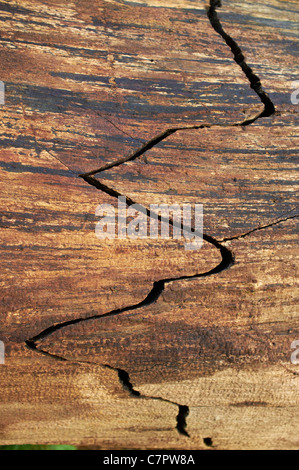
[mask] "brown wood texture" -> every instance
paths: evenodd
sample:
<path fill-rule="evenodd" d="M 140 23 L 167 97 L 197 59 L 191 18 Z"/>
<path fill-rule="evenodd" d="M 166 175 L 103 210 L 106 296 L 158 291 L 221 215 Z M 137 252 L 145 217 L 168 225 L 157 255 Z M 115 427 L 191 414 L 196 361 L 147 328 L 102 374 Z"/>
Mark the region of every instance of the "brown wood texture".
<path fill-rule="evenodd" d="M 298 1 L 286 0 L 244 2 L 233 0 L 214 1 L 170 0 L 97 0 L 73 1 L 0 1 L 0 78 L 5 84 L 5 105 L 0 105 L 1 243 L 1 315 L 0 340 L 5 344 L 5 364 L 0 364 L 0 444 L 69 444 L 110 449 L 298 449 L 299 366 L 291 362 L 291 342 L 299 340 L 297 219 L 298 105 L 291 103 L 292 82 L 297 79 L 296 52 L 298 45 Z M 118 194 L 149 209 L 150 204 L 204 204 L 204 240 L 201 250 L 185 251 L 182 241 L 154 239 L 99 240 L 95 234 L 96 208 L 100 203 L 116 206 Z"/>

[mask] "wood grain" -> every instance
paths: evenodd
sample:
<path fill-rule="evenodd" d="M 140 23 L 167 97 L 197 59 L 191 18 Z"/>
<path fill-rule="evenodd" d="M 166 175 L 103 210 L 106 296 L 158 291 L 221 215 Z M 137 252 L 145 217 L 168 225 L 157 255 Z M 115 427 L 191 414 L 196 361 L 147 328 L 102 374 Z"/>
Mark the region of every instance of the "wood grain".
<path fill-rule="evenodd" d="M 299 338 L 298 309 L 297 189 L 298 105 L 290 104 L 291 84 L 296 78 L 297 2 L 290 0 L 243 2 L 227 0 L 212 2 L 184 0 L 91 0 L 66 4 L 60 0 L 0 2 L 1 39 L 0 43 L 1 79 L 5 84 L 5 106 L 0 106 L 1 256 L 1 315 L 0 340 L 5 342 L 5 365 L 1 365 L 0 444 L 68 444 L 113 449 L 298 449 L 298 365 L 291 363 L 291 343 Z M 97 240 L 95 208 L 100 204 L 117 205 L 117 193 L 149 208 L 152 203 L 204 204 L 204 244 L 199 251 L 185 251 L 183 243 L 173 240 Z M 265 96 L 276 108 L 271 110 L 261 102 Z"/>

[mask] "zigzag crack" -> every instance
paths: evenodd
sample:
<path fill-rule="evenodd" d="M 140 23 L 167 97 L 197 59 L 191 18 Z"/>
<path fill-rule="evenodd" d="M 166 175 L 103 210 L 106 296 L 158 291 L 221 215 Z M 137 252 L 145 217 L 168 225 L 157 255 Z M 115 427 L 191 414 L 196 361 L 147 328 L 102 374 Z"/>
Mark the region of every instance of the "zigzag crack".
<path fill-rule="evenodd" d="M 204 235 L 204 238 L 215 246 L 221 251 L 222 259 L 220 263 L 209 271 L 205 273 L 200 273 L 187 276 L 182 276 L 175 278 L 167 278 L 154 282 L 152 288 L 146 297 L 138 303 L 121 308 L 111 310 L 103 314 L 98 314 L 83 318 L 79 318 L 55 324 L 45 329 L 30 339 L 26 340 L 26 344 L 32 349 L 38 350 L 37 343 L 57 331 L 68 326 L 87 321 L 97 319 L 119 315 L 128 311 L 136 310 L 150 305 L 156 302 L 162 294 L 166 284 L 171 282 L 191 279 L 195 279 L 217 274 L 229 268 L 234 262 L 234 258 L 232 252 L 226 247 L 221 245 L 211 237 Z"/>
<path fill-rule="evenodd" d="M 235 62 L 239 65 L 249 81 L 251 87 L 259 97 L 264 106 L 264 110 L 255 117 L 248 119 L 243 122 L 243 125 L 248 125 L 262 117 L 268 117 L 275 113 L 275 107 L 272 101 L 263 89 L 259 78 L 248 65 L 245 60 L 242 50 L 231 36 L 225 32 L 219 19 L 216 9 L 222 6 L 221 0 L 210 0 L 210 6 L 207 12 L 210 23 L 213 28 L 224 40 L 231 50 L 233 54 Z"/>
<path fill-rule="evenodd" d="M 124 389 L 129 392 L 130 395 L 136 398 L 140 398 L 160 401 L 174 405 L 178 407 L 178 413 L 176 417 L 176 429 L 178 433 L 187 437 L 190 437 L 186 429 L 187 427 L 187 423 L 186 419 L 189 414 L 189 407 L 186 405 L 182 405 L 176 402 L 160 397 L 144 395 L 139 392 L 140 391 L 135 390 L 130 380 L 128 372 L 123 369 L 113 367 L 107 364 L 102 364 L 100 366 L 117 372 L 119 381 Z M 43 350 L 39 349 L 33 339 L 25 341 L 27 347 L 31 350 L 47 356 L 52 358 L 61 362 L 70 362 L 73 364 L 86 364 L 99 365 L 91 361 L 69 361 L 67 358 L 53 354 Z"/>
<path fill-rule="evenodd" d="M 176 427 L 178 433 L 187 437 L 190 437 L 186 429 L 187 427 L 187 423 L 186 419 L 189 414 L 189 407 L 186 405 L 182 405 L 176 402 L 160 397 L 143 395 L 139 391 L 135 390 L 130 380 L 128 372 L 124 370 L 119 368 L 115 368 L 108 365 L 104 366 L 116 371 L 117 371 L 120 382 L 123 386 L 132 396 L 147 399 L 155 400 L 164 402 L 172 404 L 178 407 L 178 413 L 176 419 L 177 422 Z"/>
<path fill-rule="evenodd" d="M 222 37 L 233 53 L 235 62 L 239 65 L 248 79 L 251 87 L 259 97 L 264 106 L 263 111 L 251 118 L 247 119 L 242 122 L 226 125 L 218 125 L 202 124 L 197 126 L 170 128 L 147 142 L 138 150 L 132 154 L 122 158 L 114 162 L 104 165 L 100 168 L 84 174 L 79 175 L 87 183 L 108 194 L 113 197 L 123 196 L 112 188 L 109 187 L 91 176 L 120 165 L 128 161 L 132 161 L 136 159 L 171 135 L 180 130 L 211 128 L 209 127 L 248 126 L 260 118 L 264 117 L 268 117 L 275 113 L 275 107 L 271 100 L 263 89 L 259 78 L 246 63 L 245 58 L 238 44 L 224 31 L 217 14 L 216 8 L 221 7 L 221 0 L 210 0 L 210 6 L 207 12 L 210 23 L 214 30 Z M 177 278 L 166 279 L 155 282 L 151 290 L 145 299 L 140 302 L 133 305 L 118 309 L 113 310 L 102 315 L 94 315 L 87 318 L 80 318 L 53 325 L 32 338 L 25 341 L 27 347 L 36 352 L 53 357 L 58 360 L 67 361 L 65 358 L 52 354 L 37 347 L 37 343 L 41 340 L 54 333 L 54 332 L 67 326 L 92 319 L 105 317 L 114 315 L 118 315 L 127 311 L 137 309 L 151 304 L 157 301 L 164 289 L 166 283 L 181 280 L 198 278 L 217 274 L 230 267 L 234 262 L 234 258 L 232 252 L 220 243 L 231 239 L 225 239 L 220 242 L 208 235 L 204 234 L 203 238 L 220 250 L 222 258 L 220 264 L 206 273 L 196 274 L 192 276 L 184 276 Z M 176 428 L 181 435 L 189 436 L 186 430 L 186 419 L 189 413 L 189 409 L 187 405 L 182 405 L 160 397 L 145 397 L 144 398 L 159 400 L 178 406 L 179 410 L 176 420 L 177 420 Z M 130 381 L 129 374 L 123 370 L 106 365 L 104 366 L 117 371 L 119 379 L 125 389 L 132 395 L 137 398 L 142 396 L 140 392 L 136 391 Z M 128 205 L 133 204 L 135 202 L 127 198 Z M 211 445 L 210 441 L 205 443 Z M 254 229 L 250 233 L 254 231 L 259 229 Z M 173 221 L 169 221 L 174 225 Z"/>
<path fill-rule="evenodd" d="M 192 126 L 184 126 L 167 129 L 162 133 L 154 137 L 143 145 L 135 152 L 129 156 L 123 157 L 116 161 L 105 165 L 95 170 L 79 175 L 83 177 L 91 176 L 104 171 L 118 166 L 126 162 L 135 160 L 136 159 L 171 135 L 182 130 L 200 129 L 216 127 L 236 127 L 240 126 L 244 127 L 253 123 L 257 120 L 263 117 L 269 117 L 275 113 L 275 107 L 273 102 L 263 88 L 259 77 L 255 74 L 250 66 L 246 62 L 245 57 L 241 49 L 233 38 L 229 34 L 225 32 L 219 19 L 216 8 L 222 7 L 221 0 L 210 0 L 210 6 L 207 11 L 207 15 L 211 25 L 216 32 L 221 36 L 232 51 L 234 60 L 240 67 L 249 81 L 251 87 L 258 96 L 264 105 L 264 109 L 254 117 L 246 119 L 241 122 L 229 124 L 211 124 L 205 123 Z"/>

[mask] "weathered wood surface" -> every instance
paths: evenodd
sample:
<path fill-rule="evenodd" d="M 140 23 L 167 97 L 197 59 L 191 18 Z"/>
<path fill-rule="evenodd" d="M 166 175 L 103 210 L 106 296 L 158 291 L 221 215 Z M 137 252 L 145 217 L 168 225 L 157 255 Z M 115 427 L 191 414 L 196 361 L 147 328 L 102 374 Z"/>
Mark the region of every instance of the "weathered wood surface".
<path fill-rule="evenodd" d="M 1 77 L 6 86 L 6 103 L 1 108 L 1 321 L 0 338 L 6 345 L 5 365 L 1 365 L 0 444 L 65 443 L 105 448 L 250 449 L 298 449 L 298 365 L 291 364 L 291 343 L 299 338 L 297 295 L 298 262 L 296 177 L 298 138 L 297 115 L 299 106 L 290 103 L 291 82 L 297 79 L 296 59 L 298 6 L 296 1 L 244 2 L 225 0 L 221 9 L 209 9 L 210 23 L 204 2 L 179 0 L 61 2 L 52 0 L 44 1 L 0 2 L 1 39 L 0 44 Z M 95 235 L 95 208 L 102 203 L 116 204 L 117 192 L 147 207 L 152 203 L 204 203 L 204 245 L 198 252 L 185 251 L 181 243 L 170 240 L 98 240 Z M 267 103 L 262 117 L 263 105 L 241 68 L 217 28 L 219 17 L 224 31 L 241 47 L 247 62 L 262 81 L 262 91 L 277 108 L 274 114 Z M 182 128 L 145 146 L 138 157 L 137 150 L 166 130 Z M 92 176 L 77 177 L 87 172 L 94 172 Z"/>

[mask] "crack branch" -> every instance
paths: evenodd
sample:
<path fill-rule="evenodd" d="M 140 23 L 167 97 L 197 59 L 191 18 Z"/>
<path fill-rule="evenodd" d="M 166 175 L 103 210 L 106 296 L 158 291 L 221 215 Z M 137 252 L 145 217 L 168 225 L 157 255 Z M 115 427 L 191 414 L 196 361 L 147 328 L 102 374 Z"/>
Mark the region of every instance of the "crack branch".
<path fill-rule="evenodd" d="M 248 236 L 255 232 L 266 229 L 284 222 L 289 220 L 298 218 L 299 216 L 298 214 L 295 215 L 282 218 L 266 225 L 260 226 L 253 229 L 243 234 L 221 239 L 219 242 L 222 243 L 229 241 L 235 240 L 247 237 Z"/>
<path fill-rule="evenodd" d="M 212 27 L 223 39 L 233 54 L 234 61 L 240 66 L 249 81 L 251 87 L 259 97 L 264 107 L 260 113 L 253 117 L 237 123 L 223 125 L 219 124 L 203 124 L 192 126 L 171 128 L 152 138 L 131 155 L 123 157 L 111 163 L 106 164 L 95 170 L 79 175 L 87 184 L 91 185 L 115 198 L 122 196 L 119 192 L 92 177 L 96 174 L 121 165 L 126 162 L 135 160 L 154 147 L 171 135 L 179 131 L 190 129 L 201 129 L 214 127 L 247 126 L 264 117 L 268 117 L 275 113 L 275 107 L 268 95 L 263 89 L 259 78 L 247 64 L 241 49 L 231 36 L 225 32 L 218 17 L 217 8 L 221 6 L 221 0 L 210 0 L 210 5 L 207 11 L 208 18 Z M 164 289 L 166 283 L 182 280 L 200 278 L 217 274 L 231 267 L 234 262 L 233 252 L 220 243 L 239 238 L 243 238 L 254 232 L 271 226 L 294 217 L 286 218 L 268 225 L 254 229 L 245 234 L 217 241 L 207 234 L 203 234 L 203 239 L 212 244 L 220 251 L 222 259 L 218 266 L 208 272 L 174 278 L 164 279 L 154 282 L 153 286 L 146 298 L 136 304 L 113 310 L 101 315 L 94 315 L 87 318 L 80 318 L 53 325 L 44 330 L 35 336 L 25 341 L 27 347 L 36 352 L 61 361 L 67 361 L 67 359 L 38 348 L 37 343 L 57 331 L 67 326 L 93 319 L 118 315 L 125 312 L 147 306 L 157 301 Z M 128 372 L 122 369 L 112 367 L 106 364 L 101 366 L 117 371 L 119 380 L 124 388 L 135 398 L 146 398 L 154 400 L 159 400 L 177 406 L 178 410 L 176 429 L 182 435 L 189 437 L 186 420 L 189 413 L 189 407 L 160 397 L 145 396 L 133 388 Z M 204 441 L 207 446 L 212 446 L 212 440 L 207 437 Z M 129 206 L 136 203 L 130 199 L 126 198 Z M 122 132 L 114 123 L 107 119 L 115 128 Z M 149 215 L 149 210 L 145 208 L 147 215 Z M 174 227 L 174 221 L 169 221 Z"/>
<path fill-rule="evenodd" d="M 117 373 L 119 381 L 123 388 L 125 390 L 133 397 L 159 401 L 173 405 L 178 407 L 178 413 L 176 417 L 176 429 L 178 433 L 187 437 L 190 437 L 186 429 L 187 427 L 187 423 L 186 419 L 189 414 L 189 407 L 186 405 L 182 405 L 176 402 L 161 397 L 144 395 L 139 392 L 140 391 L 135 390 L 131 382 L 128 372 L 123 369 L 113 367 L 108 364 L 100 364 L 90 361 L 71 361 L 63 356 L 59 356 L 37 348 L 36 343 L 32 340 L 27 340 L 25 343 L 28 348 L 33 351 L 49 357 L 57 361 L 80 365 L 94 365 L 111 370 Z"/>

